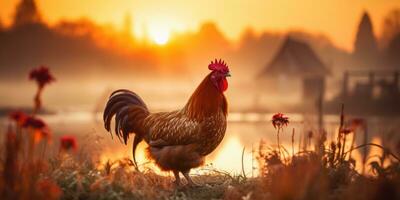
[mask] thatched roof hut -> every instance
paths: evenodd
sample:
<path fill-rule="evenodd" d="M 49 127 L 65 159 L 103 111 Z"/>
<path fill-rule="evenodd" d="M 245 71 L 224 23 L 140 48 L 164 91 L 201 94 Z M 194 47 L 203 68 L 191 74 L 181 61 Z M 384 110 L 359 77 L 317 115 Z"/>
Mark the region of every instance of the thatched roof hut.
<path fill-rule="evenodd" d="M 281 47 L 268 65 L 264 69 L 259 76 L 259 78 L 267 80 L 266 87 L 273 86 L 268 92 L 270 94 L 275 93 L 284 99 L 288 97 L 291 99 L 297 99 L 303 104 L 314 105 L 316 100 L 320 100 L 323 99 L 325 88 L 325 77 L 331 73 L 313 50 L 307 43 L 293 39 L 294 38 L 287 37 Z"/>
<path fill-rule="evenodd" d="M 320 59 L 308 44 L 291 38 L 287 37 L 283 44 L 275 56 L 269 64 L 265 68 L 260 75 L 262 77 L 272 77 L 281 75 L 290 76 L 288 77 L 294 76 L 299 78 L 312 77 L 323 77 L 329 74 L 330 72 Z"/>

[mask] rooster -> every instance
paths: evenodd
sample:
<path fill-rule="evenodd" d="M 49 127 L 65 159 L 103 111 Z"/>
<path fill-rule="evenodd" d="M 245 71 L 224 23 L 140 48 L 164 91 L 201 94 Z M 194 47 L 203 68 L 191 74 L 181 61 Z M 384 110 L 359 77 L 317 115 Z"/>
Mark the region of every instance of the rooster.
<path fill-rule="evenodd" d="M 132 153 L 135 166 L 137 167 L 135 152 L 137 147 L 140 142 L 144 141 L 148 144 L 147 153 L 149 158 L 155 161 L 156 165 L 163 171 L 172 171 L 175 177 L 174 183 L 178 186 L 181 185 L 179 172 L 183 174 L 189 186 L 196 186 L 189 175 L 190 170 L 200 166 L 204 163 L 205 157 L 213 151 L 221 142 L 225 134 L 227 123 L 226 119 L 228 106 L 227 101 L 223 93 L 228 89 L 228 83 L 226 77 L 230 76 L 229 68 L 225 62 L 220 60 L 216 60 L 211 62 L 208 67 L 211 71 L 203 80 L 191 96 L 186 104 L 182 109 L 170 112 L 163 112 L 151 113 L 142 99 L 135 93 L 131 91 L 123 89 L 117 90 L 112 93 L 106 105 L 103 117 L 105 128 L 112 136 L 111 123 L 113 117 L 115 114 L 115 135 L 126 144 L 130 134 L 134 134 L 133 146 Z"/>

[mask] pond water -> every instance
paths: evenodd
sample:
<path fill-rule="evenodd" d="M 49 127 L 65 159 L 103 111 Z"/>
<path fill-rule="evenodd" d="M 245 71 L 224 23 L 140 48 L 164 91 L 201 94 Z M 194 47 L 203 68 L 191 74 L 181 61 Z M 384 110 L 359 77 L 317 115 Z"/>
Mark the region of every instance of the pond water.
<path fill-rule="evenodd" d="M 224 140 L 214 152 L 207 157 L 206 163 L 220 170 L 238 174 L 242 172 L 242 152 L 244 147 L 243 162 L 244 170 L 247 176 L 256 175 L 258 166 L 255 158 L 257 153 L 259 143 L 262 139 L 267 145 L 276 146 L 276 131 L 271 123 L 272 113 L 230 113 L 228 117 L 228 126 Z M 74 135 L 78 137 L 79 148 L 89 148 L 89 144 L 95 142 L 99 142 L 98 152 L 102 163 L 108 160 L 114 160 L 126 157 L 131 158 L 131 147 L 132 139 L 131 137 L 128 145 L 123 145 L 115 136 L 113 140 L 108 132 L 106 132 L 103 126 L 101 113 L 94 114 L 89 112 L 60 112 L 55 115 L 45 115 L 41 117 L 49 124 L 54 135 L 53 146 L 57 146 L 57 137 L 61 135 Z M 299 151 L 300 145 L 305 145 L 304 138 L 310 131 L 316 132 L 317 129 L 315 117 L 292 113 L 286 113 L 290 120 L 289 124 L 280 134 L 281 145 L 284 146 L 290 153 L 292 150 L 292 132 L 295 132 L 294 136 L 295 140 L 293 147 L 295 153 Z M 382 145 L 382 141 L 389 141 L 385 145 L 395 148 L 400 140 L 400 136 L 397 134 L 400 129 L 400 118 L 377 118 L 371 117 L 366 119 L 368 126 L 369 140 Z M 339 122 L 339 115 L 326 115 L 324 118 L 324 127 L 327 132 L 327 143 L 336 138 Z M 144 152 L 145 144 L 141 144 L 137 152 L 138 162 L 142 164 L 148 162 Z M 1 132 L 4 133 L 8 123 L 7 119 L 3 117 L 0 119 L 2 126 Z M 361 161 L 361 151 L 354 151 L 353 156 L 357 161 Z M 369 155 L 380 154 L 380 150 L 371 148 Z M 362 144 L 362 136 L 356 137 L 356 145 Z M 305 144 L 309 149 L 313 149 L 313 145 Z M 361 135 L 363 131 L 357 131 L 355 134 Z M 360 171 L 361 167 L 359 163 L 356 168 Z"/>

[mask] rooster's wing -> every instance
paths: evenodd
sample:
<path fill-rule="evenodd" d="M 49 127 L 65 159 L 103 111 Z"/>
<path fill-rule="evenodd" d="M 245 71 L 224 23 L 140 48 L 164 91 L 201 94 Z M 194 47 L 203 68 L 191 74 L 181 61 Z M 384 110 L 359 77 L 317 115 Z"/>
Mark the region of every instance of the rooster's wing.
<path fill-rule="evenodd" d="M 201 124 L 195 120 L 191 119 L 181 111 L 175 111 L 169 112 L 155 113 L 148 116 L 146 120 L 146 125 L 148 128 L 148 142 L 150 146 L 164 146 L 181 145 L 192 144 L 198 142 L 200 138 L 201 128 Z"/>

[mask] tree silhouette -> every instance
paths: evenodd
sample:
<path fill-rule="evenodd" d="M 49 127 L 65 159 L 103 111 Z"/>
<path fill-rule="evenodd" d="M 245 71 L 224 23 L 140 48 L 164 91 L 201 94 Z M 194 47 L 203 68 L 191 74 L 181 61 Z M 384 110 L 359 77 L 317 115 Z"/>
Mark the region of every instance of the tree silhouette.
<path fill-rule="evenodd" d="M 384 47 L 388 47 L 390 42 L 393 41 L 396 36 L 400 35 L 400 9 L 394 9 L 388 13 L 383 22 L 382 40 L 382 44 Z"/>
<path fill-rule="evenodd" d="M 354 50 L 353 54 L 356 59 L 360 61 L 363 61 L 363 64 L 375 64 L 376 60 L 378 56 L 378 49 L 376 39 L 374 35 L 373 27 L 369 14 L 365 11 L 360 22 L 358 29 L 354 46 Z"/>
<path fill-rule="evenodd" d="M 34 0 L 21 0 L 17 6 L 15 12 L 13 25 L 16 27 L 16 26 L 20 26 L 22 25 L 40 23 L 41 21 L 41 17 L 36 4 Z"/>

